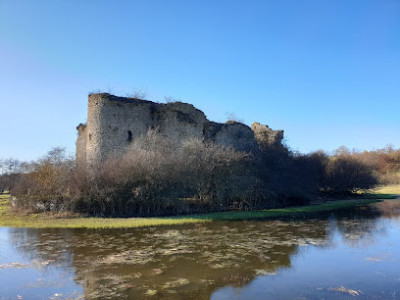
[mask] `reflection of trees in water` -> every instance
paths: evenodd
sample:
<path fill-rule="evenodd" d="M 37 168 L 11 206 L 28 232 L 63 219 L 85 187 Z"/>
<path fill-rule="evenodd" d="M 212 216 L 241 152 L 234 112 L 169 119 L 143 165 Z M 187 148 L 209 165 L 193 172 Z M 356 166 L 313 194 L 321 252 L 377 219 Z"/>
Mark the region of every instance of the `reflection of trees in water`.
<path fill-rule="evenodd" d="M 145 229 L 96 231 L 82 230 L 28 230 L 14 229 L 14 241 L 18 248 L 32 257 L 50 261 L 55 260 L 58 264 L 73 265 L 75 272 L 75 280 L 85 288 L 86 298 L 126 297 L 138 299 L 157 293 L 157 298 L 170 299 L 208 299 L 214 290 L 227 285 L 242 286 L 248 283 L 261 274 L 273 274 L 278 268 L 291 267 L 290 256 L 296 253 L 299 245 L 315 244 L 319 246 L 327 242 L 326 221 L 304 222 L 292 222 L 271 221 L 267 222 L 233 222 L 193 225 L 177 227 L 161 227 Z"/>
<path fill-rule="evenodd" d="M 319 219 L 305 220 L 295 222 L 277 221 L 241 222 L 221 222 L 171 227 L 161 227 L 142 229 L 110 230 L 43 230 L 13 229 L 14 242 L 21 251 L 37 259 L 50 261 L 54 260 L 58 265 L 71 266 L 75 269 L 75 280 L 84 287 L 86 298 L 126 298 L 141 299 L 155 294 L 157 299 L 209 299 L 211 294 L 218 288 L 229 285 L 240 287 L 246 285 L 259 275 L 272 274 L 278 269 L 291 267 L 291 256 L 296 254 L 300 245 L 326 245 L 329 240 L 330 229 L 328 214 Z M 339 231 L 344 237 L 350 240 L 359 239 L 378 229 L 376 225 L 377 211 L 360 209 L 353 211 L 338 211 L 333 214 Z"/>
<path fill-rule="evenodd" d="M 378 203 L 377 203 L 373 206 L 379 213 L 382 217 L 387 218 L 395 219 L 399 220 L 400 218 L 400 198 L 395 199 L 397 200 L 386 200 L 382 202 Z"/>
<path fill-rule="evenodd" d="M 334 214 L 336 222 L 336 227 L 339 232 L 345 241 L 349 243 L 354 245 L 358 243 L 362 240 L 363 242 L 372 243 L 373 241 L 373 235 L 379 232 L 380 235 L 385 234 L 385 227 L 379 227 L 377 220 L 381 215 L 381 212 L 373 206 L 369 206 L 367 207 L 359 207 L 347 210 L 343 210 L 335 212 Z"/>
<path fill-rule="evenodd" d="M 27 228 L 10 228 L 10 238 L 9 240 L 12 245 L 16 247 L 17 251 L 28 259 L 38 261 L 39 265 L 44 266 L 53 266 L 64 267 L 72 266 L 73 262 L 73 253 L 72 249 L 73 245 L 69 241 L 74 234 L 71 230 L 63 229 L 44 229 L 46 230 Z"/>

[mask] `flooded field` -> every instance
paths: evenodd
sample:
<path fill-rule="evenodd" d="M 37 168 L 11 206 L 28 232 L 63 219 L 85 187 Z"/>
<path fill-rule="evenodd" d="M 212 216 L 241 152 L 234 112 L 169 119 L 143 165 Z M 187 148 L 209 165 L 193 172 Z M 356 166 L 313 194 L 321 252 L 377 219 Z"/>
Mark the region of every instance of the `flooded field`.
<path fill-rule="evenodd" d="M 220 222 L 138 229 L 97 230 L 0 228 L 0 299 L 237 299 L 400 299 L 400 200 L 388 200 L 377 204 L 316 215 L 304 219 L 256 221 Z"/>

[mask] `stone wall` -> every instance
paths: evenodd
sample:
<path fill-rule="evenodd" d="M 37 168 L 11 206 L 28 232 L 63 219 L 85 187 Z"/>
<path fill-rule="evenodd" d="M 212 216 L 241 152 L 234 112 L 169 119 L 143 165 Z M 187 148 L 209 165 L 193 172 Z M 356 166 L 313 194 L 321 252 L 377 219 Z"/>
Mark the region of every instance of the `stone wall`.
<path fill-rule="evenodd" d="M 86 125 L 84 124 L 79 124 L 77 128 L 78 132 L 78 138 L 76 144 L 76 157 L 77 165 L 81 167 L 86 166 L 86 160 L 87 134 Z"/>
<path fill-rule="evenodd" d="M 251 127 L 252 130 L 256 139 L 260 146 L 261 147 L 275 147 L 281 145 L 284 135 L 284 131 L 282 130 L 273 130 L 271 129 L 266 125 L 261 124 L 257 122 L 254 122 Z"/>
<path fill-rule="evenodd" d="M 266 126 L 258 123 L 253 129 L 248 126 L 237 122 L 217 123 L 208 121 L 204 113 L 189 104 L 178 102 L 163 104 L 132 98 L 117 97 L 106 93 L 89 95 L 87 124 L 81 124 L 77 127 L 78 133 L 76 156 L 78 166 L 93 167 L 109 158 L 120 157 L 129 151 L 130 145 L 135 139 L 145 134 L 151 129 L 155 130 L 167 138 L 178 147 L 184 141 L 190 138 L 198 138 L 205 141 L 211 141 L 222 145 L 231 146 L 242 151 L 257 151 L 260 143 L 280 143 L 283 137 L 283 131 L 273 131 Z"/>

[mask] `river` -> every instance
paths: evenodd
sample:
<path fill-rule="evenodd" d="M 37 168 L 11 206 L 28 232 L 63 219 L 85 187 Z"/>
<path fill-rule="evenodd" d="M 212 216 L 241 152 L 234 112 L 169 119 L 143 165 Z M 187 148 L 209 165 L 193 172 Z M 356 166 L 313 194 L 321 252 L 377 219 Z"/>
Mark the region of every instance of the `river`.
<path fill-rule="evenodd" d="M 400 200 L 387 200 L 381 203 L 310 216 L 300 219 L 283 219 L 279 220 L 220 222 L 149 228 L 108 230 L 0 228 L 0 299 L 219 299 L 361 299 L 400 299 Z"/>

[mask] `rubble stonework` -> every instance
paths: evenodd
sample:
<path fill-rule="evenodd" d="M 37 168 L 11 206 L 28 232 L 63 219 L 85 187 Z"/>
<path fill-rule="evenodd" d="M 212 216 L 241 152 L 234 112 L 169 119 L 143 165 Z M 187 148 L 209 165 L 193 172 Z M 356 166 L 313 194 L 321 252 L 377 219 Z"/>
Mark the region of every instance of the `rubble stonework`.
<path fill-rule="evenodd" d="M 77 165 L 81 167 L 89 167 L 98 165 L 108 159 L 121 157 L 129 151 L 131 142 L 151 130 L 155 130 L 167 138 L 178 147 L 186 140 L 192 138 L 197 138 L 206 142 L 210 141 L 222 145 L 231 146 L 238 150 L 253 152 L 265 147 L 275 146 L 281 143 L 283 136 L 283 130 L 273 131 L 268 126 L 255 123 L 250 127 L 241 123 L 230 121 L 226 123 L 218 123 L 209 121 L 203 112 L 197 109 L 193 105 L 181 102 L 163 103 L 157 103 L 150 101 L 133 98 L 119 97 L 105 93 L 89 94 L 87 123 L 78 125 L 78 137 L 76 145 L 76 155 Z"/>

